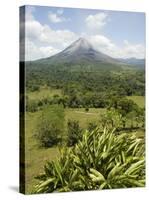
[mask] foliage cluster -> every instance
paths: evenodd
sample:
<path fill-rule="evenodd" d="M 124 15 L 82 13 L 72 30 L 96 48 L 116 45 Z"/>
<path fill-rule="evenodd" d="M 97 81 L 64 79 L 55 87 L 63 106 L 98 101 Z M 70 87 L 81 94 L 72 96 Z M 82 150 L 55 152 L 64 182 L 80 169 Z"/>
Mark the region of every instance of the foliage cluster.
<path fill-rule="evenodd" d="M 64 111 L 62 107 L 58 106 L 51 106 L 45 108 L 42 113 L 38 120 L 38 125 L 36 129 L 35 137 L 36 137 L 38 141 L 40 146 L 45 147 L 50 147 L 54 145 L 56 145 L 62 142 L 62 138 L 64 130 Z"/>
<path fill-rule="evenodd" d="M 68 120 L 67 127 L 68 125 L 68 130 L 67 128 L 68 134 L 68 138 L 67 145 L 69 146 L 73 146 L 81 139 L 82 135 L 82 129 L 81 129 L 78 121 L 74 120 Z"/>
<path fill-rule="evenodd" d="M 85 131 L 81 140 L 76 144 L 74 148 L 65 148 L 61 150 L 60 156 L 56 161 L 52 161 L 47 163 L 44 168 L 44 173 L 36 177 L 36 178 L 40 180 L 38 184 L 35 186 L 35 190 L 32 192 L 38 193 L 59 192 L 72 191 L 102 189 L 137 187 L 143 187 L 145 184 L 144 147 L 144 143 L 142 139 L 137 139 L 135 135 L 129 135 L 125 133 L 119 135 L 114 133 L 114 129 L 112 132 L 105 128 L 102 133 L 98 127 L 92 131 Z"/>

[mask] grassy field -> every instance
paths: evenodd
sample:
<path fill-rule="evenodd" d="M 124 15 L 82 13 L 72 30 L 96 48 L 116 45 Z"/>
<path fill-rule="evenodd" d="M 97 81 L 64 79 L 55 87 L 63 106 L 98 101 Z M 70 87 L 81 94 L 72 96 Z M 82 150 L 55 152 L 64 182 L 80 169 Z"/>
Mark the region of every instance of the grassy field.
<path fill-rule="evenodd" d="M 41 114 L 41 111 L 38 111 L 34 113 L 26 113 L 26 119 L 25 117 L 26 122 L 25 137 L 25 153 L 26 157 L 25 158 L 26 187 L 26 193 L 31 193 L 33 189 L 33 186 L 38 182 L 33 178 L 37 175 L 42 172 L 44 164 L 45 164 L 47 160 L 54 160 L 59 154 L 58 147 L 47 148 L 47 149 L 43 148 L 39 148 L 37 141 L 34 136 L 36 132 L 36 128 L 38 119 Z M 93 122 L 98 123 L 100 119 L 100 115 L 104 113 L 107 109 L 92 108 L 91 107 L 87 113 L 84 108 L 80 108 L 76 109 L 66 108 L 64 112 L 65 116 L 65 126 L 66 128 L 68 119 L 77 120 L 82 128 L 86 128 L 89 122 Z M 56 94 L 61 95 L 61 90 L 56 89 L 54 90 L 47 87 L 42 87 L 44 88 L 40 88 L 40 90 L 36 92 L 32 92 L 28 93 L 29 98 L 35 100 L 51 97 Z M 145 98 L 142 96 L 134 96 L 130 97 L 127 97 L 132 100 L 136 103 L 141 107 L 145 107 Z M 142 130 L 137 130 L 135 133 L 140 137 L 144 137 L 144 131 Z"/>
<path fill-rule="evenodd" d="M 104 113 L 105 111 L 105 109 L 98 108 L 94 109 L 96 108 L 90 108 L 88 112 L 86 112 L 84 108 L 72 109 L 69 108 L 65 109 L 65 120 L 67 124 L 68 119 L 76 120 L 80 122 L 79 123 L 82 128 L 86 128 L 89 122 L 93 122 L 98 123 L 100 118 L 100 115 Z"/>
<path fill-rule="evenodd" d="M 41 100 L 41 99 L 53 97 L 54 95 L 58 95 L 61 96 L 61 94 L 62 94 L 60 89 L 52 89 L 46 86 L 44 87 L 42 87 L 38 90 L 40 91 L 28 92 L 27 94 L 31 100 Z"/>
<path fill-rule="evenodd" d="M 137 106 L 143 107 L 141 108 L 145 107 L 145 97 L 143 96 L 128 96 L 127 98 L 132 100 L 137 104 L 139 105 Z"/>
<path fill-rule="evenodd" d="M 36 129 L 37 120 L 40 114 L 40 112 L 35 112 L 37 113 L 27 113 L 26 115 L 26 119 L 25 144 L 25 156 L 26 154 L 25 160 L 25 164 L 26 182 L 26 193 L 31 193 L 34 185 L 36 184 L 36 180 L 34 178 L 35 176 L 41 172 L 42 172 L 43 167 L 46 160 L 54 160 L 58 154 L 58 147 L 48 148 L 49 149 L 39 148 L 37 142 L 34 137 L 34 136 Z"/>

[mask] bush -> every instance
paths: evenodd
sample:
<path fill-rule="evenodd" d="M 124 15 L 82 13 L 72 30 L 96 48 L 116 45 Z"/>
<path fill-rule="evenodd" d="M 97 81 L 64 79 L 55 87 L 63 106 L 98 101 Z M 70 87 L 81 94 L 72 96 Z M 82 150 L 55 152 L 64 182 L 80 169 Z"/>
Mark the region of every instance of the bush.
<path fill-rule="evenodd" d="M 64 111 L 62 107 L 58 106 L 48 106 L 47 108 L 46 106 L 38 120 L 35 137 L 36 137 L 38 141 L 40 146 L 45 147 L 51 147 L 54 145 L 56 145 L 62 141 L 63 134 L 64 128 Z"/>
<path fill-rule="evenodd" d="M 89 110 L 88 106 L 87 108 L 86 106 L 85 111 L 88 112 Z"/>
<path fill-rule="evenodd" d="M 87 131 L 93 131 L 97 126 L 97 124 L 93 122 L 90 122 L 88 125 L 87 129 L 89 130 Z"/>
<path fill-rule="evenodd" d="M 85 131 L 82 139 L 74 148 L 65 148 L 61 150 L 59 159 L 55 161 L 48 162 L 45 166 L 44 173 L 36 177 L 36 178 L 40 180 L 36 186 L 35 193 L 62 192 L 66 191 L 70 191 L 104 189 L 118 188 L 141 187 L 145 187 L 145 178 L 144 143 L 142 139 L 138 139 L 135 135 L 128 136 L 128 134 L 124 133 L 116 135 L 111 131 L 104 129 L 102 133 L 97 127 L 93 132 Z"/>
<path fill-rule="evenodd" d="M 82 130 L 79 125 L 79 122 L 74 120 L 75 121 L 71 120 L 68 120 L 67 126 L 68 130 L 68 140 L 67 144 L 68 146 L 72 146 L 76 144 L 79 140 L 80 138 L 81 140 L 82 133 L 81 135 L 82 131 Z"/>
<path fill-rule="evenodd" d="M 30 89 L 31 92 L 39 91 L 40 87 L 37 85 L 32 85 Z"/>
<path fill-rule="evenodd" d="M 57 127 L 56 123 L 54 124 L 55 123 L 50 123 L 50 121 L 48 120 L 43 119 L 41 123 L 39 124 L 38 129 L 38 133 L 36 134 L 36 138 L 39 140 L 40 146 L 45 147 L 52 147 L 54 145 L 58 144 L 61 140 L 61 130 Z"/>
<path fill-rule="evenodd" d="M 26 111 L 29 112 L 36 112 L 38 109 L 38 102 L 34 100 L 31 100 L 27 99 L 26 102 Z"/>
<path fill-rule="evenodd" d="M 113 129 L 114 127 L 116 128 L 120 128 L 122 125 L 122 123 L 124 119 L 124 116 L 122 119 L 122 115 L 118 112 L 118 110 L 111 108 L 111 109 L 106 112 L 107 113 L 101 114 L 100 123 L 102 127 L 103 128 L 108 127 L 109 129 Z"/>

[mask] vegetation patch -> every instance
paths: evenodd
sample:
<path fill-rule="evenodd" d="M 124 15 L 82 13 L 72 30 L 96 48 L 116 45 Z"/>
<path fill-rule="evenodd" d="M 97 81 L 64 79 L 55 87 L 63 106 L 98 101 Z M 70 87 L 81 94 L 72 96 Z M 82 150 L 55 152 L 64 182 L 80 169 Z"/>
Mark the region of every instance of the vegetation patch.
<path fill-rule="evenodd" d="M 119 188 L 136 187 L 144 187 L 145 183 L 145 179 L 144 142 L 142 139 L 137 139 L 135 135 L 128 136 L 126 133 L 120 134 L 115 134 L 114 130 L 110 131 L 107 129 L 105 129 L 101 132 L 98 127 L 92 131 L 86 131 L 84 132 L 82 140 L 72 148 L 65 148 L 60 151 L 60 156 L 55 162 L 51 161 L 46 164 L 44 169 L 44 173 L 35 177 L 41 181 L 35 186 L 34 193 L 63 192 L 70 191 L 86 190 Z"/>
<path fill-rule="evenodd" d="M 64 132 L 64 109 L 60 106 L 58 106 L 54 105 L 56 106 L 45 107 L 40 116 L 38 120 L 38 122 L 35 136 L 38 140 L 41 147 L 51 147 L 54 145 L 60 144 L 62 141 L 62 136 Z"/>

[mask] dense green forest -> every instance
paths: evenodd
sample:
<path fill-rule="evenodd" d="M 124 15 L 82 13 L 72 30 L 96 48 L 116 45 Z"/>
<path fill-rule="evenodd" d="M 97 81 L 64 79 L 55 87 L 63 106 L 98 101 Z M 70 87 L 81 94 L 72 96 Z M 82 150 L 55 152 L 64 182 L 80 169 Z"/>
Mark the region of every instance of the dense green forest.
<path fill-rule="evenodd" d="M 27 91 L 38 91 L 41 86 L 47 86 L 54 89 L 61 89 L 62 93 L 62 96 L 56 95 L 49 99 L 43 101 L 49 101 L 49 104 L 62 103 L 66 108 L 66 106 L 74 108 L 89 107 L 93 107 L 98 108 L 107 107 L 109 104 L 109 99 L 114 96 L 120 97 L 131 96 L 145 96 L 145 79 L 144 70 L 136 70 L 131 68 L 121 69 L 120 67 L 115 69 L 113 65 L 110 69 L 106 67 L 102 69 L 95 69 L 90 70 L 90 66 L 76 66 L 70 67 L 72 66 L 60 66 L 52 67 L 44 66 L 40 67 L 40 65 L 35 66 L 32 64 L 28 63 L 26 67 L 26 87 Z M 38 102 L 39 106 L 43 102 Z M 72 69 L 75 68 L 75 70 Z"/>

